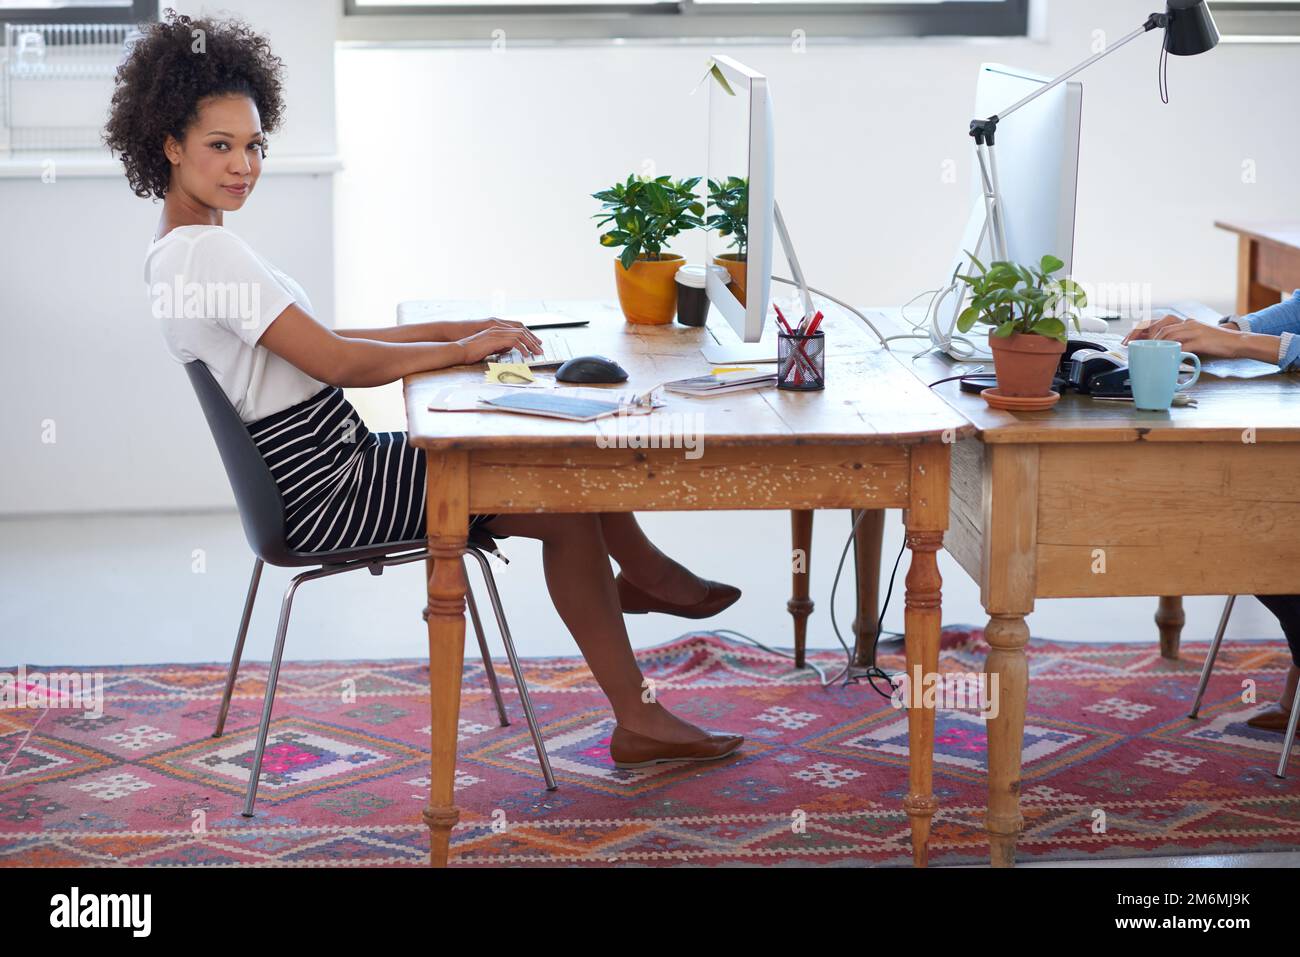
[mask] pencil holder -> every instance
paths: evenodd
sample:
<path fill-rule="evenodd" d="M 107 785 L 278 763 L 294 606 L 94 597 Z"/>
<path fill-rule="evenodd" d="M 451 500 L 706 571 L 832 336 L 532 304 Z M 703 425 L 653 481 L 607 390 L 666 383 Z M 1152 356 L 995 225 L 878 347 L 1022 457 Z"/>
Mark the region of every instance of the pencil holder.
<path fill-rule="evenodd" d="M 799 391 L 814 391 L 825 389 L 825 353 L 824 332 L 818 331 L 810 335 L 789 334 L 778 331 L 777 388 Z"/>

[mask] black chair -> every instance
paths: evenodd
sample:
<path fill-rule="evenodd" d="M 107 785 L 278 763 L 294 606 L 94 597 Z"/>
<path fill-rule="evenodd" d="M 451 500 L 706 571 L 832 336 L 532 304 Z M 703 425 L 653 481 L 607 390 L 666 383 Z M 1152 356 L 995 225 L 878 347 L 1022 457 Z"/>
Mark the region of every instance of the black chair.
<path fill-rule="evenodd" d="M 426 538 L 324 552 L 298 552 L 287 547 L 284 503 L 270 470 L 230 400 L 203 362 L 196 360 L 184 364 L 215 441 L 232 488 L 246 539 L 256 556 L 214 737 L 222 736 L 263 566 L 310 567 L 290 580 L 282 602 L 243 817 L 252 817 L 294 593 L 302 582 L 364 568 L 379 576 L 384 568 L 429 558 Z M 496 551 L 491 537 L 470 535 L 465 555 L 475 557 L 482 572 L 548 790 L 557 788 L 485 551 Z M 502 727 L 510 725 L 472 592 L 467 589 L 467 604 Z"/>

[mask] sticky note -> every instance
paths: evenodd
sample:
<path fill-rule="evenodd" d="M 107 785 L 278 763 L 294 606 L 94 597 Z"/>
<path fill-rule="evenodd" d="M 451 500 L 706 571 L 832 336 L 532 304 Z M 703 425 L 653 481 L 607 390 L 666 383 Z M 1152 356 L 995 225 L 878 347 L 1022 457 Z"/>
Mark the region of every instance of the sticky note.
<path fill-rule="evenodd" d="M 488 383 L 513 385 L 533 383 L 535 379 L 533 372 L 527 365 L 520 363 L 499 363 L 489 362 L 485 376 Z"/>

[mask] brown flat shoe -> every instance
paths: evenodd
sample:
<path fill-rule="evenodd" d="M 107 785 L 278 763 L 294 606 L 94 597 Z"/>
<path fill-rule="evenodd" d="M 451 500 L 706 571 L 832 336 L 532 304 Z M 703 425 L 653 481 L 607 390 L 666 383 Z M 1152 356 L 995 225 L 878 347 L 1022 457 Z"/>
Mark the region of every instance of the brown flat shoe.
<path fill-rule="evenodd" d="M 718 760 L 734 753 L 744 741 L 744 736 L 713 734 L 702 740 L 687 742 L 665 742 L 630 731 L 617 724 L 610 740 L 610 753 L 616 767 L 624 769 L 635 769 L 668 762 L 698 762 Z"/>
<path fill-rule="evenodd" d="M 693 604 L 677 604 L 661 601 L 640 589 L 624 578 L 620 572 L 616 579 L 622 611 L 629 614 L 642 614 L 650 612 L 658 612 L 693 619 L 700 619 L 712 617 L 736 602 L 741 595 L 741 591 L 733 586 L 705 580 L 707 591 L 703 599 Z"/>
<path fill-rule="evenodd" d="M 1282 709 L 1278 704 L 1269 709 L 1258 713 L 1246 721 L 1247 726 L 1255 729 L 1280 732 L 1286 731 L 1290 717 L 1290 712 Z"/>

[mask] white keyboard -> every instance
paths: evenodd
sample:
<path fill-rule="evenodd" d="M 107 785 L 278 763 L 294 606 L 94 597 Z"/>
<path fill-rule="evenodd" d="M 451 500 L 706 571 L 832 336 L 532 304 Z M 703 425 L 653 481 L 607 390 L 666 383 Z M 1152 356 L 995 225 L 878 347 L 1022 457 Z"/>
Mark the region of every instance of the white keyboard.
<path fill-rule="evenodd" d="M 1083 333 L 1069 336 L 1071 342 L 1080 341 L 1095 343 L 1114 355 L 1121 361 L 1127 365 L 1129 352 L 1129 347 L 1123 343 L 1124 336 L 1112 333 Z M 1180 365 L 1180 372 L 1191 372 L 1193 368 L 1192 363 L 1184 360 Z"/>
<path fill-rule="evenodd" d="M 1099 333 L 1086 332 L 1069 335 L 1069 341 L 1084 341 L 1097 344 L 1107 351 L 1113 351 L 1127 356 L 1127 346 L 1123 344 L 1124 336 L 1113 333 Z"/>
<path fill-rule="evenodd" d="M 537 333 L 544 352 L 539 356 L 526 356 L 516 348 L 494 357 L 492 361 L 514 364 L 522 364 L 532 368 L 540 368 L 561 365 L 572 357 L 572 350 L 567 340 L 560 336 L 550 336 L 545 333 Z"/>

